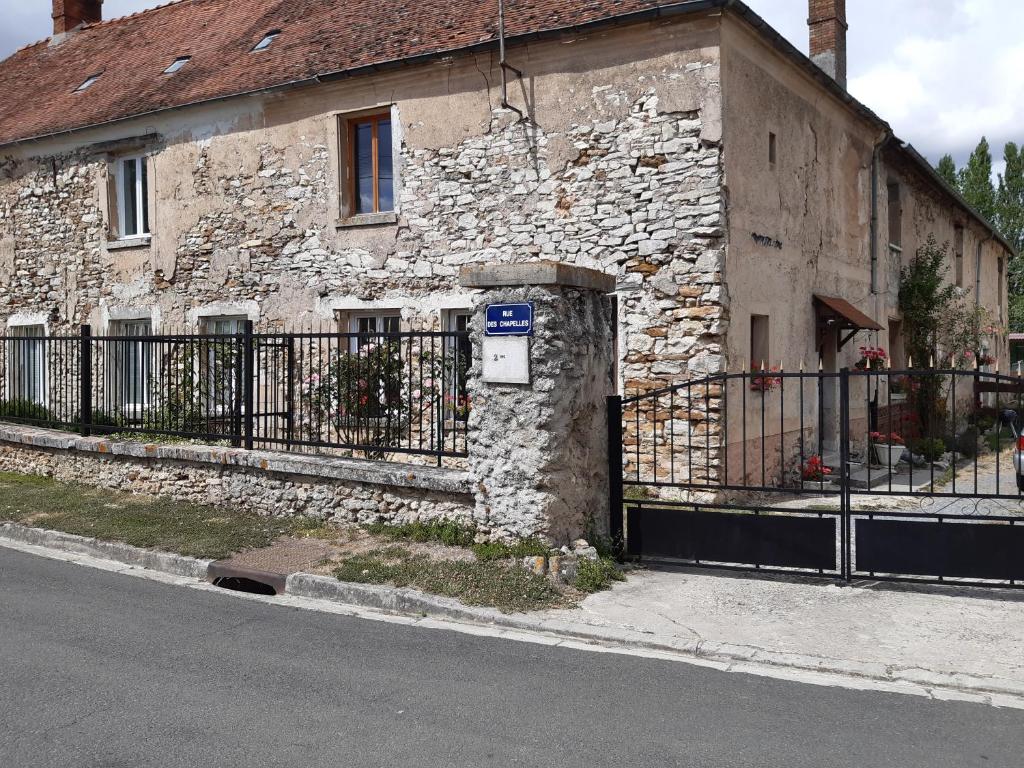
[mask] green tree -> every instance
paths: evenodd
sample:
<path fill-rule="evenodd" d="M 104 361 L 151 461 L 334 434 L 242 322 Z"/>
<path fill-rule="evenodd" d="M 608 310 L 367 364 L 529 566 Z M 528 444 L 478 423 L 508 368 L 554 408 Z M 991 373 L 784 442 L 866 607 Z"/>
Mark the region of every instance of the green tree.
<path fill-rule="evenodd" d="M 969 204 L 991 222 L 995 222 L 997 218 L 996 190 L 992 180 L 992 156 L 987 138 L 983 137 L 972 153 L 965 167 L 958 172 L 959 190 Z"/>
<path fill-rule="evenodd" d="M 923 366 L 935 358 L 944 316 L 956 296 L 957 288 L 945 278 L 948 270 L 947 242 L 940 246 L 930 233 L 926 243 L 919 248 L 909 264 L 901 269 L 901 275 L 898 301 L 903 317 L 903 328 L 907 353 L 918 366 Z"/>
<path fill-rule="evenodd" d="M 936 168 L 939 175 L 953 188 L 959 190 L 959 181 L 955 162 L 950 154 L 946 154 L 940 160 Z"/>
<path fill-rule="evenodd" d="M 909 264 L 901 269 L 899 289 L 899 306 L 902 313 L 906 349 L 916 367 L 923 367 L 941 363 L 937 355 L 939 342 L 944 340 L 944 321 L 958 298 L 958 289 L 946 279 L 948 270 L 947 243 L 939 245 L 930 233 L 926 243 L 919 248 Z M 911 388 L 911 402 L 921 437 L 937 437 L 943 434 L 945 421 L 943 377 L 936 375 L 919 376 Z"/>
<path fill-rule="evenodd" d="M 1014 248 L 1019 255 L 1010 259 L 1007 272 L 1009 300 L 1009 326 L 1011 331 L 1016 332 L 1024 331 L 1024 256 L 1020 255 L 1024 247 L 1024 151 L 1015 142 L 1008 142 L 1004 149 L 1005 171 L 999 177 L 997 193 L 997 227 L 1002 235 Z"/>
<path fill-rule="evenodd" d="M 1008 142 L 1004 148 L 1005 172 L 999 176 L 997 195 L 997 223 L 1001 233 L 1018 252 L 1024 250 L 1024 153 L 1015 142 Z M 1024 288 L 1024 284 L 1017 287 Z"/>
<path fill-rule="evenodd" d="M 991 222 L 995 228 L 1014 248 L 1019 255 L 1024 249 L 1024 149 L 1013 142 L 1008 142 L 1004 148 L 1005 172 L 999 176 L 998 184 L 992 183 L 992 157 L 987 139 L 983 137 L 972 154 L 966 166 L 958 170 L 952 157 L 947 154 L 941 158 L 936 168 L 938 174 L 960 192 L 964 199 Z M 1010 259 L 1007 272 L 1009 300 L 1009 327 L 1012 332 L 1024 332 L 1024 254 Z"/>

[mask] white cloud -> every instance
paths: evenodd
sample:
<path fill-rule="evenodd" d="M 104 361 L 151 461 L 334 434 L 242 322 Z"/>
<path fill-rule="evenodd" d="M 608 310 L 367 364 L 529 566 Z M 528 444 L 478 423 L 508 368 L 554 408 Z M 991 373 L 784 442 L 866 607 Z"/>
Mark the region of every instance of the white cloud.
<path fill-rule="evenodd" d="M 902 140 L 908 141 L 933 161 L 949 151 L 961 164 L 985 134 L 998 161 L 1005 141 L 1024 141 L 1024 80 L 1017 74 L 1024 71 L 1024 41 L 1016 30 L 1024 29 L 1024 3 L 1019 0 L 848 0 L 848 67 L 850 92 L 890 123 Z M 802 0 L 746 0 L 750 6 L 806 53 L 807 47 L 807 4 Z"/>

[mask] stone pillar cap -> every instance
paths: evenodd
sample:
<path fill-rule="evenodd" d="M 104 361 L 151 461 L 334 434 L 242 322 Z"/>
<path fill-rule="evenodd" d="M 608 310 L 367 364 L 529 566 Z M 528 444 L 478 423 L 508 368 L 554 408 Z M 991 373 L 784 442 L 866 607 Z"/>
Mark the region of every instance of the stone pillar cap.
<path fill-rule="evenodd" d="M 570 287 L 588 289 L 605 293 L 614 292 L 616 285 L 616 277 L 597 270 L 546 260 L 525 263 L 513 264 L 498 263 L 465 265 L 461 267 L 459 275 L 460 286 L 468 288 L 480 288 L 538 285 Z"/>

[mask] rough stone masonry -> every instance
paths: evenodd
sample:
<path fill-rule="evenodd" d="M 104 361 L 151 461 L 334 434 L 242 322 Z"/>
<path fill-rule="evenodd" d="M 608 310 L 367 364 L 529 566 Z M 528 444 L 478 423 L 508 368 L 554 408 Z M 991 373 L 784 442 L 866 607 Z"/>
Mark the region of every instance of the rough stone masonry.
<path fill-rule="evenodd" d="M 390 236 L 336 233 L 332 222 L 321 214 L 331 197 L 329 136 L 305 135 L 297 146 L 285 149 L 266 135 L 241 146 L 227 138 L 154 149 L 169 156 L 159 167 L 175 166 L 156 182 L 164 190 L 187 189 L 194 218 L 171 243 L 113 251 L 104 201 L 109 153 L 87 148 L 52 156 L 0 161 L 0 270 L 12 277 L 0 284 L 0 312 L 8 318 L 29 314 L 44 317 L 50 333 L 64 332 L 85 321 L 101 327 L 116 308 L 150 309 L 155 321 L 183 326 L 205 305 L 245 312 L 266 327 L 293 328 L 330 314 L 335 297 L 357 297 L 361 302 L 400 302 L 405 328 L 438 328 L 435 296 L 459 291 L 457 273 L 462 264 L 523 263 L 544 259 L 600 270 L 617 278 L 619 350 L 612 350 L 610 321 L 590 298 L 563 296 L 573 318 L 622 359 L 619 375 L 627 391 L 658 386 L 693 373 L 721 370 L 727 305 L 722 279 L 724 244 L 721 150 L 716 140 L 703 139 L 700 111 L 662 111 L 655 85 L 639 95 L 606 93 L 626 103 L 619 116 L 574 123 L 563 133 L 550 133 L 496 110 L 489 131 L 437 150 L 401 146 L 400 212 Z M 591 417 L 567 400 L 529 413 L 538 438 L 528 478 L 514 462 L 485 469 L 487 524 L 509 535 L 547 535 L 558 540 L 581 534 L 588 518 L 600 519 L 602 511 L 550 490 L 558 484 L 582 488 L 597 482 L 596 453 L 577 439 L 560 434 L 567 418 L 583 423 Z M 504 420 L 524 418 L 517 398 L 492 397 L 475 403 L 470 429 L 499 431 Z M 581 372 L 555 366 L 542 341 L 537 346 L 539 379 L 556 388 Z M 543 290 L 515 294 L 538 302 L 540 325 L 554 322 Z M 553 464 L 543 458 L 547 446 L 568 439 L 563 458 Z M 526 495 L 517 495 L 513 482 L 525 483 Z M 596 353 L 589 347 L 580 353 L 592 361 Z"/>

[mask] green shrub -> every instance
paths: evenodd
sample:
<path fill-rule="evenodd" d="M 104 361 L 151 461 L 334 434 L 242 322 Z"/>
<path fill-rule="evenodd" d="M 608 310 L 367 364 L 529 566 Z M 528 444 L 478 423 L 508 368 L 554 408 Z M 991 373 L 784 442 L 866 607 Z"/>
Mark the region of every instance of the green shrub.
<path fill-rule="evenodd" d="M 921 456 L 928 462 L 938 461 L 945 452 L 946 448 L 945 443 L 942 438 L 921 438 L 913 442 L 912 452 Z"/>
<path fill-rule="evenodd" d="M 50 412 L 45 406 L 27 399 L 18 398 L 10 400 L 0 401 L 0 419 L 17 419 L 41 422 L 49 422 L 51 418 Z"/>
<path fill-rule="evenodd" d="M 582 559 L 578 562 L 576 575 L 573 581 L 573 586 L 582 592 L 591 593 L 609 588 L 612 582 L 624 580 L 625 577 L 611 558 L 603 557 L 596 560 Z"/>
<path fill-rule="evenodd" d="M 978 427 L 967 427 L 957 438 L 955 449 L 959 455 L 969 458 L 973 457 L 977 451 L 978 438 L 979 436 Z"/>
<path fill-rule="evenodd" d="M 103 427 L 120 428 L 125 426 L 125 421 L 122 415 L 114 413 L 110 413 L 100 410 L 94 410 L 91 414 L 91 425 L 98 427 Z"/>

